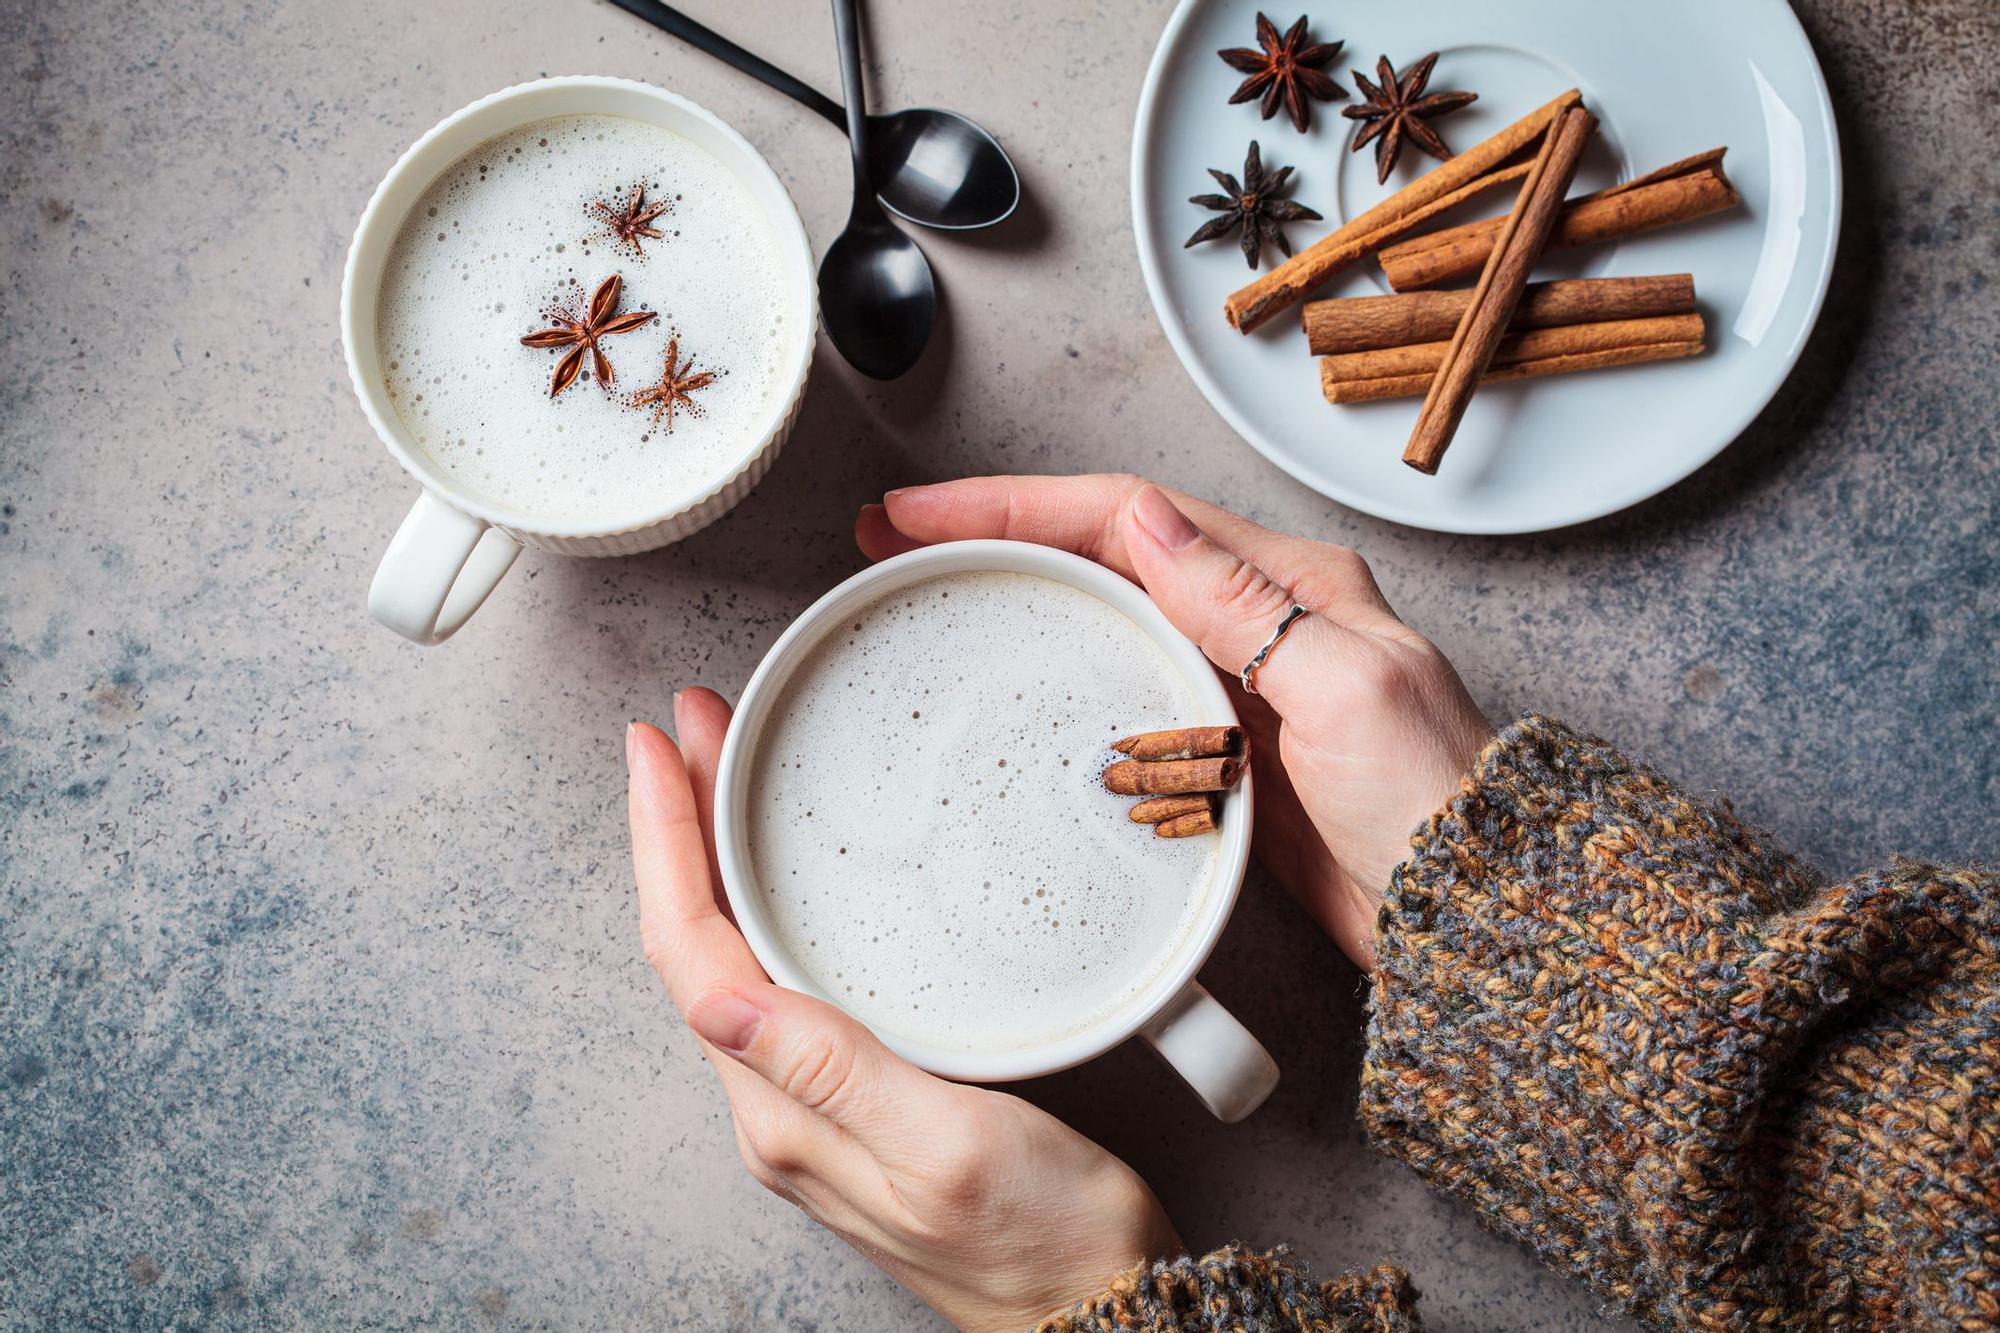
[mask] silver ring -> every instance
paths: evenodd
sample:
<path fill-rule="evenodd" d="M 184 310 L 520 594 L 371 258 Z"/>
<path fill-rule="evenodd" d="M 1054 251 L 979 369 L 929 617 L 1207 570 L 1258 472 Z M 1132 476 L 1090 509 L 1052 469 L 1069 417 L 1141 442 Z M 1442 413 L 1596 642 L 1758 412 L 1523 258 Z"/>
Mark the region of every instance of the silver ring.
<path fill-rule="evenodd" d="M 1271 635 L 1248 663 L 1239 671 L 1239 678 L 1245 691 L 1252 694 L 1259 693 L 1254 683 L 1254 673 L 1262 667 L 1275 647 L 1285 636 L 1296 621 L 1307 613 L 1307 608 L 1297 603 L 1293 603 Z"/>

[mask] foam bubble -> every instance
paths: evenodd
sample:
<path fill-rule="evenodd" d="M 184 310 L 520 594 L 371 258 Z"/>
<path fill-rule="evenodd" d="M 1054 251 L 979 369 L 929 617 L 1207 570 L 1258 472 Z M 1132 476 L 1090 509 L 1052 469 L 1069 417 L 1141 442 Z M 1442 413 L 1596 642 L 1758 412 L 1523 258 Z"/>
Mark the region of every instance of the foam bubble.
<path fill-rule="evenodd" d="M 1163 840 L 1126 818 L 1129 801 L 1104 791 L 1099 776 L 1113 738 L 1196 721 L 1193 693 L 1151 639 L 1119 611 L 1069 585 L 1011 572 L 943 575 L 886 596 L 830 633 L 794 670 L 768 720 L 753 761 L 748 832 L 754 874 L 778 934 L 825 993 L 877 1029 L 963 1050 L 1017 1049 L 1048 1042 L 1111 1014 L 1158 974 L 1183 944 L 1213 879 L 1219 839 Z"/>
<path fill-rule="evenodd" d="M 780 256 L 769 226 L 745 187 L 724 165 L 691 141 L 660 127 L 619 116 L 572 116 L 539 121 L 483 143 L 448 169 L 410 211 L 385 266 L 376 333 L 389 396 L 417 445 L 457 481 L 479 497 L 550 521 L 613 528 L 706 492 L 737 470 L 776 405 L 790 348 Z M 551 307 L 581 308 L 597 285 L 615 272 L 623 277 L 622 310 L 655 309 L 661 317 L 639 330 L 602 340 L 617 377 L 610 392 L 586 377 L 552 400 L 547 389 L 562 353 L 523 347 L 520 337 L 548 325 Z M 668 340 L 677 334 L 679 359 L 718 377 L 694 395 L 703 415 L 677 411 L 671 433 L 623 400 L 659 378 Z M 645 185 L 648 203 L 670 198 L 673 207 L 651 224 L 666 234 L 637 252 L 612 238 L 591 201 L 622 206 L 635 183 Z"/>

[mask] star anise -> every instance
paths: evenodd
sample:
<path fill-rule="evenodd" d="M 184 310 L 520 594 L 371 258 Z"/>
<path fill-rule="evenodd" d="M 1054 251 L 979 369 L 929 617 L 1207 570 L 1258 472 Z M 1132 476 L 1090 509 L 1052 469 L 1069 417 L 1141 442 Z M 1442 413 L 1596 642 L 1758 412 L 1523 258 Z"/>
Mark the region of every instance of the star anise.
<path fill-rule="evenodd" d="M 692 393 L 708 386 L 716 376 L 710 371 L 691 374 L 694 358 L 691 353 L 685 364 L 677 366 L 679 348 L 677 336 L 671 337 L 666 349 L 664 373 L 659 381 L 630 400 L 633 407 L 653 406 L 653 423 L 658 425 L 664 412 L 666 428 L 671 433 L 676 406 L 683 407 L 688 414 L 699 417 L 703 409 L 692 400 Z"/>
<path fill-rule="evenodd" d="M 598 383 L 608 388 L 615 380 L 613 368 L 599 345 L 599 338 L 637 330 L 657 317 L 654 311 L 616 312 L 622 288 L 622 276 L 614 274 L 599 285 L 581 319 L 562 314 L 553 315 L 556 326 L 520 338 L 524 345 L 536 348 L 573 348 L 555 368 L 549 396 L 556 397 L 578 378 L 586 350 L 591 354 Z"/>
<path fill-rule="evenodd" d="M 1378 184 L 1385 182 L 1400 154 L 1405 136 L 1436 158 L 1447 161 L 1453 154 L 1424 118 L 1442 115 L 1476 101 L 1476 93 L 1457 91 L 1423 95 L 1438 53 L 1432 52 L 1407 69 L 1400 80 L 1386 56 L 1379 57 L 1377 71 L 1382 86 L 1373 85 L 1358 70 L 1351 73 L 1368 103 L 1342 108 L 1343 116 L 1369 122 L 1353 140 L 1353 152 L 1375 140 Z"/>
<path fill-rule="evenodd" d="M 635 251 L 643 254 L 643 238 L 661 239 L 664 233 L 648 224 L 671 207 L 670 201 L 660 201 L 649 206 L 645 205 L 643 184 L 635 184 L 625 206 L 617 209 L 601 200 L 593 202 L 592 207 L 603 216 L 608 227 L 619 242 L 631 245 Z"/>
<path fill-rule="evenodd" d="M 1242 182 L 1217 168 L 1208 171 L 1227 193 L 1191 196 L 1188 202 L 1220 211 L 1221 215 L 1203 224 L 1184 244 L 1184 248 L 1223 237 L 1241 227 L 1239 241 L 1249 267 L 1255 268 L 1266 241 L 1289 257 L 1293 252 L 1280 224 L 1298 220 L 1320 220 L 1321 214 L 1292 200 L 1277 197 L 1294 168 L 1287 166 L 1267 171 L 1262 164 L 1259 144 L 1252 140 L 1247 153 Z"/>
<path fill-rule="evenodd" d="M 1265 120 L 1272 118 L 1282 100 L 1296 129 L 1304 133 L 1310 125 L 1310 97 L 1325 101 L 1346 99 L 1347 91 L 1319 68 L 1337 57 L 1345 42 L 1302 46 L 1309 20 L 1302 15 L 1281 38 L 1275 26 L 1261 12 L 1256 15 L 1256 34 L 1261 50 L 1234 48 L 1217 51 L 1218 57 L 1247 77 L 1228 101 L 1234 105 L 1263 93 L 1260 113 Z"/>

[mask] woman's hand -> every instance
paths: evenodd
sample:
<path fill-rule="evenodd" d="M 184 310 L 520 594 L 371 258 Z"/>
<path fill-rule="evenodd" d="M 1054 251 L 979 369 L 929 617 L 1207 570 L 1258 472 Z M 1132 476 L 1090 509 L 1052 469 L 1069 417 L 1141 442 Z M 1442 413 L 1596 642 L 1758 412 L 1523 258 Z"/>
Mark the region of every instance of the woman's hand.
<path fill-rule="evenodd" d="M 699 1038 L 730 1099 L 741 1156 L 758 1181 L 828 1227 L 954 1323 L 967 1329 L 1021 1329 L 1099 1290 L 1112 1276 L 1142 1259 L 1178 1254 L 1182 1247 L 1156 1198 L 1130 1167 L 1020 1098 L 934 1079 L 893 1055 L 865 1027 L 829 1005 L 770 984 L 722 904 L 713 853 L 713 783 L 730 708 L 714 693 L 694 688 L 676 697 L 675 713 L 684 754 L 657 728 L 635 723 L 628 734 L 629 806 L 644 951 Z"/>
<path fill-rule="evenodd" d="M 927 544 L 968 538 L 1009 538 L 1059 547 L 1092 558 L 1142 584 L 1166 615 L 1234 680 L 1295 600 L 1309 609 L 1256 675 L 1259 696 L 1239 696 L 1258 786 L 1256 853 L 1359 966 L 1372 968 L 1374 920 L 1392 870 L 1407 854 L 1411 831 L 1447 800 L 1492 732 L 1447 660 L 1391 612 L 1362 558 L 1350 549 L 1276 534 L 1220 508 L 1125 476 L 977 478 L 891 492 L 859 515 L 856 541 L 876 560 Z"/>

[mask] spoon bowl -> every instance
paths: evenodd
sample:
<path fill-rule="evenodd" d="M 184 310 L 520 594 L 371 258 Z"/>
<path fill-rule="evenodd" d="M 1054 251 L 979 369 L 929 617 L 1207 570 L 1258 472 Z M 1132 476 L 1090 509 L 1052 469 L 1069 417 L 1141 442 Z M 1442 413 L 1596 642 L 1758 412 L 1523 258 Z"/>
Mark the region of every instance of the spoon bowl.
<path fill-rule="evenodd" d="M 925 108 L 868 117 L 868 171 L 879 200 L 891 211 L 913 223 L 935 229 L 968 230 L 995 225 L 1015 213 L 1021 197 L 1020 179 L 1010 159 L 990 132 L 956 112 Z"/>
<path fill-rule="evenodd" d="M 937 298 L 931 268 L 918 246 L 872 208 L 873 220 L 859 217 L 863 210 L 857 206 L 855 217 L 827 251 L 819 269 L 819 282 L 822 316 L 829 338 L 855 368 L 873 379 L 890 380 L 904 374 L 921 355 L 933 328 Z"/>
<path fill-rule="evenodd" d="M 1021 197 L 1020 176 L 993 135 L 959 114 L 930 108 L 865 117 L 869 187 L 893 213 L 913 223 L 934 229 L 969 230 L 995 225 L 1013 214 Z M 659 0 L 613 0 L 619 7 L 791 97 L 837 127 L 853 132 L 843 105 Z"/>

